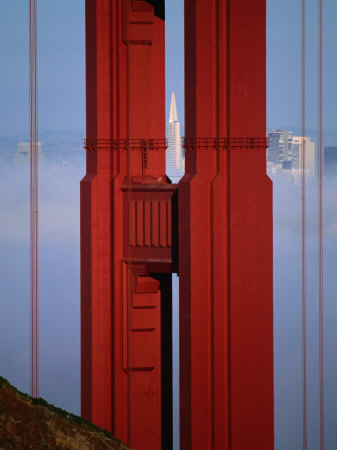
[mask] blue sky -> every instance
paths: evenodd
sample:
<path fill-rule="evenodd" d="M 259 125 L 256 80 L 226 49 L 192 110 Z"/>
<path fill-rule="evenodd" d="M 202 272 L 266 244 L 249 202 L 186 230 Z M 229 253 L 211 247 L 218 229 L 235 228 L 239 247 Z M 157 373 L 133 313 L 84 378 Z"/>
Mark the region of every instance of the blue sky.
<path fill-rule="evenodd" d="M 39 125 L 40 131 L 80 130 L 84 134 L 85 126 L 85 75 L 84 0 L 61 1 L 45 0 L 38 3 L 38 57 Z M 0 99 L 5 108 L 0 109 L 0 136 L 24 133 L 29 127 L 28 55 L 28 2 L 13 0 L 1 6 L 0 23 L 0 61 L 2 68 L 0 75 Z M 167 105 L 172 90 L 176 91 L 180 120 L 183 121 L 184 112 L 183 97 L 183 4 L 182 0 L 170 0 L 166 13 L 166 21 L 171 24 L 166 30 L 167 47 L 166 51 L 169 62 L 167 69 Z"/>
<path fill-rule="evenodd" d="M 77 413 L 79 408 L 79 182 L 84 173 L 84 151 L 70 161 L 66 154 L 59 161 L 49 160 L 40 169 L 40 233 L 41 393 L 47 400 Z M 300 191 L 298 187 L 274 182 L 274 256 L 275 354 L 275 424 L 277 449 L 299 448 L 301 439 L 300 294 L 300 227 Z M 29 200 L 28 169 L 15 169 L 8 163 L 1 163 L 0 170 L 0 373 L 22 390 L 29 390 Z M 39 128 L 42 135 L 49 130 L 65 137 L 65 131 L 73 131 L 79 142 L 85 135 L 85 65 L 84 42 L 84 0 L 44 0 L 38 2 L 39 74 Z M 298 129 L 300 125 L 300 0 L 267 0 L 267 127 Z M 28 1 L 12 0 L 0 5 L 0 136 L 28 135 L 29 120 L 28 69 Z M 335 200 L 336 184 L 332 183 L 326 185 L 325 195 L 326 259 L 326 405 L 327 450 L 337 448 L 335 433 L 337 396 L 336 391 L 337 368 L 335 361 L 337 336 L 335 330 L 337 315 L 334 299 L 337 288 L 334 271 L 337 252 L 336 207 Z M 314 183 L 308 190 L 309 214 L 308 218 L 309 324 L 309 419 L 310 449 L 317 449 L 317 382 L 317 286 L 315 275 L 317 257 L 316 214 L 317 191 Z M 337 144 L 336 120 L 337 116 L 337 58 L 336 5 L 334 0 L 324 0 L 324 140 L 330 144 Z M 183 123 L 183 0 L 166 0 L 167 117 L 171 90 L 176 92 L 179 119 Z M 308 1 L 307 30 L 307 126 L 315 136 L 317 126 L 317 2 Z"/>
<path fill-rule="evenodd" d="M 301 2 L 290 0 L 280 1 L 270 0 L 267 3 L 267 125 L 268 129 L 280 127 L 299 128 L 301 117 L 300 103 L 301 75 L 300 69 L 301 59 L 300 49 L 301 43 Z M 337 6 L 335 0 L 324 0 L 323 5 L 323 99 L 323 114 L 325 131 L 336 131 L 336 109 L 337 87 L 336 83 L 337 63 L 335 55 L 337 44 L 336 22 Z M 317 1 L 307 1 L 306 12 L 306 85 L 307 106 L 306 115 L 308 129 L 313 130 L 317 129 L 317 42 L 318 30 Z"/>
<path fill-rule="evenodd" d="M 61 1 L 43 0 L 38 3 L 38 65 L 39 127 L 41 131 L 52 130 L 85 130 L 85 73 L 84 69 L 85 61 L 84 34 L 84 0 Z M 28 129 L 29 120 L 28 61 L 28 2 L 13 0 L 0 6 L 0 40 L 1 44 L 0 59 L 2 68 L 0 78 L 0 96 L 1 104 L 7 106 L 0 111 L 0 136 L 22 133 Z"/>
<path fill-rule="evenodd" d="M 84 45 L 84 0 L 60 1 L 45 0 L 38 5 L 39 71 L 39 125 L 41 131 L 52 130 L 83 130 L 85 121 L 84 66 L 85 62 Z M 267 4 L 267 22 L 268 128 L 285 126 L 298 127 L 300 123 L 300 1 L 287 0 L 280 2 L 269 0 Z M 0 60 L 2 69 L 0 76 L 0 101 L 5 107 L 0 110 L 0 136 L 23 133 L 28 127 L 28 30 L 28 2 L 13 0 L 1 5 L 0 26 Z M 167 41 L 167 91 L 176 90 L 180 120 L 183 121 L 183 0 L 170 0 L 166 5 Z M 326 130 L 334 130 L 335 126 L 337 86 L 335 82 L 335 75 L 337 71 L 337 61 L 335 57 L 337 38 L 335 30 L 336 6 L 334 0 L 324 0 L 324 122 Z M 307 112 L 308 128 L 316 128 L 317 78 L 317 2 L 307 1 Z"/>

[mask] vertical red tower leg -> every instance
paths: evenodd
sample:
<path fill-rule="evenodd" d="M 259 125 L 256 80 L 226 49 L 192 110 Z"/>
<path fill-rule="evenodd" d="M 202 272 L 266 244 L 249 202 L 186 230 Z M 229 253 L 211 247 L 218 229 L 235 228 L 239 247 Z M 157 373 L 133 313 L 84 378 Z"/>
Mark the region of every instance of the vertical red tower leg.
<path fill-rule="evenodd" d="M 265 119 L 266 98 L 265 89 L 265 0 L 248 1 L 244 0 L 185 0 L 185 125 L 186 173 L 179 185 L 180 349 L 180 422 L 181 450 L 216 449 L 222 450 L 273 449 L 273 333 L 272 294 L 272 185 L 266 174 L 265 159 Z"/>
<path fill-rule="evenodd" d="M 123 0 L 86 0 L 86 59 L 87 137 L 85 146 L 87 151 L 87 173 L 81 184 L 81 245 L 82 415 L 100 426 L 110 430 L 132 448 L 157 450 L 161 448 L 162 370 L 161 346 L 162 322 L 167 330 L 166 320 L 162 318 L 162 292 L 170 275 L 150 275 L 148 262 L 153 258 L 163 262 L 157 251 L 167 246 L 167 242 L 155 243 L 149 230 L 156 226 L 161 240 L 166 224 L 155 211 L 163 205 L 166 215 L 170 212 L 169 199 L 154 199 L 152 193 L 165 183 L 165 96 L 164 1 L 155 2 Z M 171 269 L 165 262 L 157 271 L 169 273 Z M 136 192 L 142 191 L 144 186 L 144 198 L 136 199 Z M 131 214 L 135 221 L 125 219 Z"/>

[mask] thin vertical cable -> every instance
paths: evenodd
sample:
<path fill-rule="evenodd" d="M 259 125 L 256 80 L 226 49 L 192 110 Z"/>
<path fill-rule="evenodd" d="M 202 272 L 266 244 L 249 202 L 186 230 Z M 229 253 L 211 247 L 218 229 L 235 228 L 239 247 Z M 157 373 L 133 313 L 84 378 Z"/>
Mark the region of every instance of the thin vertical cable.
<path fill-rule="evenodd" d="M 322 0 L 318 0 L 318 221 L 319 255 L 319 374 L 320 396 L 320 450 L 324 450 L 324 347 L 324 326 L 323 322 L 324 318 L 323 311 L 323 188 L 322 165 L 322 34 L 323 28 L 322 5 Z"/>
<path fill-rule="evenodd" d="M 30 103 L 30 298 L 31 330 L 31 378 L 30 382 L 31 386 L 31 395 L 38 398 L 39 392 L 39 360 L 38 309 L 39 311 L 38 302 L 39 298 L 38 287 L 38 126 L 37 103 L 37 0 L 29 0 L 29 81 Z"/>
<path fill-rule="evenodd" d="M 306 361 L 307 352 L 306 347 L 306 195 L 305 172 L 305 137 L 306 129 L 305 114 L 306 100 L 305 96 L 306 86 L 305 68 L 306 32 L 305 22 L 306 16 L 306 4 L 305 0 L 302 0 L 301 5 L 301 129 L 302 141 L 301 164 L 301 223 L 302 245 L 302 409 L 303 421 L 302 425 L 303 437 L 303 450 L 307 450 L 307 384 Z"/>

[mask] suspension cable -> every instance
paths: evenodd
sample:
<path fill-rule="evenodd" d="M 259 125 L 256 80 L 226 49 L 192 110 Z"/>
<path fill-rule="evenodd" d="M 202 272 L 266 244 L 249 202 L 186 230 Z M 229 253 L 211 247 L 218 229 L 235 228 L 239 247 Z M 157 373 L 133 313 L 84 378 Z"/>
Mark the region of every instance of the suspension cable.
<path fill-rule="evenodd" d="M 322 160 L 322 35 L 323 27 L 322 4 L 322 0 L 318 0 L 318 229 L 319 251 L 319 375 L 320 397 L 320 450 L 324 450 L 324 351 L 323 346 L 324 342 L 323 305 L 323 193 Z"/>
<path fill-rule="evenodd" d="M 30 341 L 31 349 L 30 355 L 31 359 L 30 363 L 31 375 L 30 383 L 32 397 L 38 397 L 39 393 L 39 365 L 38 306 L 39 295 L 38 290 L 38 125 L 37 102 L 37 0 L 29 0 L 29 81 L 30 103 L 30 309 L 31 325 L 30 329 L 31 337 Z"/>
<path fill-rule="evenodd" d="M 303 420 L 302 424 L 303 442 L 303 450 L 307 450 L 307 381 L 306 360 L 307 356 L 306 343 L 306 195 L 305 172 L 305 135 L 306 131 L 305 112 L 305 92 L 306 84 L 305 71 L 306 29 L 305 25 L 306 11 L 306 4 L 305 0 L 301 0 L 301 5 L 301 134 L 302 138 L 301 153 L 301 223 L 302 245 L 302 410 Z"/>

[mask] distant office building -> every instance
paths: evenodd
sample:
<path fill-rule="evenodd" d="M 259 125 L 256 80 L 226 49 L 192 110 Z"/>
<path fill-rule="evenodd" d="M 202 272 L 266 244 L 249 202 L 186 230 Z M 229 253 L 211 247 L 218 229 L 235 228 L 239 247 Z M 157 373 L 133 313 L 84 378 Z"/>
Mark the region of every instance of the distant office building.
<path fill-rule="evenodd" d="M 17 166 L 22 166 L 29 163 L 30 149 L 30 143 L 28 142 L 19 142 L 18 145 L 17 150 L 14 157 L 14 165 Z M 38 157 L 40 162 L 44 162 L 45 158 L 45 157 L 42 151 L 42 146 L 40 142 L 38 144 Z"/>
<path fill-rule="evenodd" d="M 285 166 L 288 166 L 286 162 L 291 161 L 291 149 L 292 133 L 287 130 L 273 130 L 267 133 L 269 147 L 267 153 L 267 162 L 271 162 L 273 166 L 281 168 L 284 162 L 286 163 Z"/>
<path fill-rule="evenodd" d="M 293 137 L 292 142 L 292 168 L 298 170 L 296 169 L 301 169 L 302 165 L 302 156 L 303 142 L 305 147 L 305 168 L 309 174 L 314 175 L 315 173 L 315 144 L 310 137 Z"/>
<path fill-rule="evenodd" d="M 175 94 L 176 93 L 172 92 L 169 118 L 168 125 L 168 131 L 167 135 L 168 139 L 168 147 L 166 153 L 166 171 L 169 177 L 182 176 L 184 172 L 184 163 L 183 150 L 181 145 L 180 128 L 180 124 L 178 120 L 177 110 L 176 105 Z"/>
<path fill-rule="evenodd" d="M 337 176 L 337 147 L 333 147 L 328 146 L 330 147 L 324 147 L 323 160 L 323 165 L 324 175 L 327 176 Z"/>
<path fill-rule="evenodd" d="M 302 155 L 303 143 L 305 147 L 305 167 L 307 175 L 315 175 L 315 143 L 308 137 L 292 136 L 292 133 L 287 130 L 273 130 L 267 133 L 269 147 L 267 153 L 267 169 L 269 174 L 274 174 L 278 173 L 282 175 L 286 175 L 292 178 L 293 180 L 298 177 L 302 167 Z"/>

